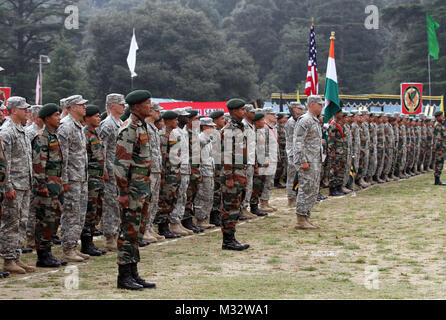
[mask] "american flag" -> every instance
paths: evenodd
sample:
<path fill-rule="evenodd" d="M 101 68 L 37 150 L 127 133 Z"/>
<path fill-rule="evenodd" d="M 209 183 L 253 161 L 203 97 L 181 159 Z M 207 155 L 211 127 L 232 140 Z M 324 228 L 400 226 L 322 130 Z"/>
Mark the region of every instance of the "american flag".
<path fill-rule="evenodd" d="M 305 91 L 305 95 L 309 96 L 318 94 L 318 85 L 317 62 L 317 52 L 316 47 L 315 36 L 314 25 L 312 25 L 310 31 L 309 57 L 307 77 Z"/>

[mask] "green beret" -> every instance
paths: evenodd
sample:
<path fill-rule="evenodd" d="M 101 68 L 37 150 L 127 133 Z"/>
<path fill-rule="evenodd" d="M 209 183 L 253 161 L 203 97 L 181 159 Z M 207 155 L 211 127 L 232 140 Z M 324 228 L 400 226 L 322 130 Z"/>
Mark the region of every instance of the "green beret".
<path fill-rule="evenodd" d="M 237 99 L 232 99 L 227 102 L 226 106 L 229 110 L 233 110 L 241 108 L 245 106 L 246 102 L 244 100 L 235 98 Z"/>
<path fill-rule="evenodd" d="M 86 115 L 84 116 L 89 117 L 99 113 L 100 115 L 100 111 L 98 106 L 94 105 L 87 105 L 86 108 Z"/>
<path fill-rule="evenodd" d="M 49 116 L 53 115 L 54 113 L 59 112 L 59 107 L 57 104 L 51 103 L 47 103 L 49 104 L 46 104 L 39 110 L 38 115 L 39 118 L 44 119 Z"/>
<path fill-rule="evenodd" d="M 192 110 L 187 112 L 190 114 L 186 117 L 191 118 L 192 118 L 198 115 L 198 111 L 196 110 Z"/>
<path fill-rule="evenodd" d="M 208 116 L 213 119 L 217 119 L 223 116 L 224 116 L 224 112 L 220 110 L 216 111 L 214 111 Z"/>
<path fill-rule="evenodd" d="M 178 118 L 178 114 L 176 112 L 172 111 L 168 110 L 170 111 L 166 111 L 162 116 L 163 119 L 167 120 L 176 119 Z"/>
<path fill-rule="evenodd" d="M 128 104 L 131 105 L 135 105 L 143 102 L 151 98 L 151 94 L 149 91 L 145 90 L 135 90 L 128 94 L 125 99 Z"/>
<path fill-rule="evenodd" d="M 129 107 L 126 107 L 123 114 L 122 114 L 120 118 L 122 121 L 126 121 L 130 116 L 130 111 Z"/>
<path fill-rule="evenodd" d="M 106 111 L 104 111 L 101 115 L 101 121 L 105 120 L 106 119 L 108 115 Z"/>
<path fill-rule="evenodd" d="M 435 118 L 436 117 L 443 115 L 443 112 L 441 111 L 436 111 L 434 114 Z"/>
<path fill-rule="evenodd" d="M 262 119 L 263 117 L 264 119 L 264 114 L 259 112 L 256 112 L 254 117 L 253 121 L 257 121 Z"/>

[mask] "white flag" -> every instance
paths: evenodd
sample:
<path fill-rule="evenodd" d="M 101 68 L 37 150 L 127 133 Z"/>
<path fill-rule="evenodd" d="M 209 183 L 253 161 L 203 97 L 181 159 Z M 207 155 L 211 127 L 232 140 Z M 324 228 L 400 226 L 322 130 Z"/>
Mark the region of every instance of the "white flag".
<path fill-rule="evenodd" d="M 127 62 L 131 73 L 131 76 L 132 78 L 137 76 L 136 72 L 135 74 L 136 60 L 136 51 L 139 49 L 136 40 L 135 33 L 135 29 L 133 29 L 133 36 L 131 42 L 129 53 L 127 58 Z"/>
<path fill-rule="evenodd" d="M 0 72 L 6 70 L 4 68 L 0 67 Z"/>
<path fill-rule="evenodd" d="M 40 79 L 39 74 L 37 77 L 36 86 L 35 103 L 36 105 L 39 104 L 40 96 Z"/>

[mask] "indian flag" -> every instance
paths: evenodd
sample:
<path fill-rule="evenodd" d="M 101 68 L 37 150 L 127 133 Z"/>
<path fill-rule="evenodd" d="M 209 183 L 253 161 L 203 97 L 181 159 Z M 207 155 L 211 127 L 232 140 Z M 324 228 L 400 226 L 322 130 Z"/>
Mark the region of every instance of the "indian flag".
<path fill-rule="evenodd" d="M 325 91 L 325 104 L 324 119 L 325 123 L 328 123 L 335 113 L 336 113 L 340 110 L 340 106 L 338 84 L 334 51 L 334 41 L 335 39 L 334 32 L 332 32 L 329 54 L 326 76 Z"/>

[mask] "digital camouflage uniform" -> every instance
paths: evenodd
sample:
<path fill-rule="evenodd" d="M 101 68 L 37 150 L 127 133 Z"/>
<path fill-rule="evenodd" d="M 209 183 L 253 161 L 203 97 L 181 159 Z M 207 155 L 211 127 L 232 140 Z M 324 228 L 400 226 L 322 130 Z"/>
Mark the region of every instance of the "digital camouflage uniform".
<path fill-rule="evenodd" d="M 261 129 L 255 129 L 256 137 L 256 152 L 255 163 L 253 173 L 253 189 L 252 194 L 250 198 L 250 206 L 258 206 L 259 202 L 259 198 L 263 191 L 265 185 L 265 181 L 266 177 L 264 173 L 264 168 L 266 168 L 267 157 L 266 156 L 266 142 L 265 131 Z"/>
<path fill-rule="evenodd" d="M 7 170 L 7 162 L 6 157 L 4 153 L 2 142 L 1 138 L 0 141 L 0 222 L 1 224 L 2 212 L 3 202 L 5 198 L 4 197 L 5 189 L 4 191 L 4 186 L 6 178 Z"/>
<path fill-rule="evenodd" d="M 414 162 L 413 166 L 414 170 L 417 170 L 418 168 L 418 164 L 420 155 L 421 147 L 421 128 L 422 127 L 418 126 L 418 122 L 416 122 L 416 126 L 414 127 L 415 141 L 415 145 Z"/>
<path fill-rule="evenodd" d="M 400 128 L 397 122 L 394 122 L 394 124 L 392 126 L 394 133 L 394 146 L 393 159 L 391 171 L 392 174 L 396 174 L 399 169 L 398 154 L 399 156 L 399 142 L 401 138 Z"/>
<path fill-rule="evenodd" d="M 85 221 L 88 199 L 88 176 L 87 171 L 88 165 L 87 146 L 87 140 L 81 124 L 77 121 L 69 114 L 60 125 L 56 132 L 57 137 L 60 143 L 63 158 L 62 177 L 62 181 L 63 185 L 68 184 L 70 189 L 64 193 L 64 200 L 61 219 L 61 239 L 63 249 L 76 249 Z"/>
<path fill-rule="evenodd" d="M 98 130 L 100 138 L 104 147 L 104 151 L 106 160 L 105 165 L 105 174 L 109 175 L 110 179 L 104 182 L 104 191 L 102 215 L 104 237 L 112 237 L 118 234 L 120 219 L 120 213 L 119 204 L 117 200 L 118 190 L 114 173 L 114 160 L 116 152 L 116 146 L 118 133 L 119 129 L 122 124 L 122 119 L 116 119 L 110 114 L 106 119 L 101 122 L 101 126 Z"/>
<path fill-rule="evenodd" d="M 383 166 L 384 166 L 383 172 L 386 176 L 387 175 L 391 174 L 392 165 L 394 160 L 393 161 L 394 143 L 395 139 L 392 125 L 388 122 L 386 123 L 385 124 L 385 131 L 384 129 L 385 137 L 385 154 Z"/>
<path fill-rule="evenodd" d="M 425 121 L 421 122 L 420 131 L 420 151 L 418 161 L 418 170 L 421 171 L 421 166 L 424 164 L 426 155 L 427 141 L 427 129 L 425 123 L 423 122 Z M 427 168 L 423 168 L 424 170 Z"/>
<path fill-rule="evenodd" d="M 319 121 L 312 113 L 308 112 L 298 119 L 294 133 L 293 162 L 298 169 L 299 179 L 299 188 L 296 205 L 296 214 L 298 215 L 310 217 L 312 209 L 317 199 L 319 190 L 322 156 L 322 130 Z M 310 168 L 308 171 L 301 170 L 301 164 L 308 163 Z"/>
<path fill-rule="evenodd" d="M 328 131 L 327 151 L 329 170 L 329 184 L 330 188 L 335 188 L 339 187 L 343 185 L 346 168 L 347 153 L 345 140 L 346 138 L 341 124 L 333 120 L 330 124 Z"/>
<path fill-rule="evenodd" d="M 360 132 L 360 159 L 359 164 L 358 175 L 357 177 L 358 179 L 367 177 L 368 171 L 369 161 L 370 145 L 370 141 L 369 124 L 365 121 L 361 123 Z"/>
<path fill-rule="evenodd" d="M 201 147 L 201 155 L 200 174 L 203 180 L 199 182 L 197 194 L 194 201 L 194 209 L 197 220 L 202 221 L 208 218 L 212 209 L 213 205 L 213 193 L 209 191 L 214 189 L 214 160 L 212 157 L 212 145 L 211 138 L 206 136 L 203 132 L 199 136 L 200 145 Z"/>
<path fill-rule="evenodd" d="M 198 133 L 188 129 L 186 125 L 185 129 L 187 133 L 187 137 L 189 145 L 189 161 L 191 169 L 189 184 L 186 193 L 186 202 L 184 215 L 184 219 L 195 216 L 194 202 L 198 193 L 198 188 L 199 184 L 202 180 L 202 176 L 201 176 L 199 160 L 195 161 L 193 159 L 196 154 L 191 150 L 196 142 L 198 147 Z"/>
<path fill-rule="evenodd" d="M 347 184 L 349 180 L 352 162 L 353 148 L 353 140 L 351 127 L 348 123 L 344 124 L 344 134 L 345 136 L 344 143 L 346 143 L 346 149 L 345 147 L 346 153 L 346 161 L 344 177 L 343 181 L 343 185 L 347 185 Z"/>
<path fill-rule="evenodd" d="M 426 170 L 430 168 L 431 167 L 433 150 L 433 126 L 429 125 L 426 128 L 426 154 L 424 162 L 424 169 Z"/>
<path fill-rule="evenodd" d="M 401 174 L 405 169 L 406 167 L 407 157 L 407 132 L 406 127 L 403 123 L 399 128 L 400 130 L 400 137 L 398 145 L 398 168 Z"/>
<path fill-rule="evenodd" d="M 408 141 L 407 160 L 407 170 L 412 170 L 414 161 L 415 143 L 414 129 L 412 125 L 410 125 L 409 124 L 407 133 Z"/>
<path fill-rule="evenodd" d="M 21 253 L 26 233 L 26 229 L 28 217 L 30 196 L 32 184 L 32 160 L 31 143 L 26 136 L 24 127 L 9 119 L 2 127 L 0 134 L 3 140 L 4 155 L 8 164 L 4 188 L 5 193 L 14 190 L 16 191 L 16 197 L 12 200 L 5 199 L 3 203 L 3 212 L 0 229 L 0 256 L 5 259 L 16 259 L 20 258 Z"/>
<path fill-rule="evenodd" d="M 440 177 L 443 169 L 444 163 L 444 157 L 446 149 L 446 129 L 441 122 L 436 121 L 434 125 L 434 134 L 433 132 L 434 140 L 434 150 L 435 154 L 434 171 L 435 171 L 434 176 L 438 178 Z"/>
<path fill-rule="evenodd" d="M 285 125 L 283 124 L 279 124 L 278 122 L 277 127 L 278 146 L 279 150 L 279 159 L 275 176 L 275 179 L 279 182 L 282 177 L 286 174 L 287 166 L 286 144 L 286 134 Z"/>
<path fill-rule="evenodd" d="M 275 173 L 277 168 L 278 160 L 278 153 L 279 149 L 277 139 L 277 129 L 269 124 L 265 120 L 265 126 L 263 130 L 265 130 L 266 148 L 266 155 L 268 158 L 267 162 L 271 164 L 264 170 L 265 174 L 265 184 L 262 192 L 260 196 L 260 200 L 269 201 L 273 191 L 274 185 L 274 181 Z"/>
<path fill-rule="evenodd" d="M 91 127 L 87 126 L 83 129 L 87 139 L 88 170 L 88 199 L 87 210 L 84 227 L 82 233 L 85 236 L 92 236 L 96 226 L 99 222 L 101 220 L 103 208 L 104 189 L 105 187 L 104 182 L 105 160 L 104 147 L 95 129 Z"/>
<path fill-rule="evenodd" d="M 382 172 L 382 158 L 378 160 L 378 152 L 379 154 L 378 148 L 383 148 L 383 144 L 384 144 L 383 140 L 380 140 L 378 132 L 382 132 L 383 128 L 380 123 L 379 129 L 377 124 L 373 122 L 369 123 L 370 145 L 370 150 L 369 157 L 370 157 L 367 177 L 372 177 L 376 174 L 380 173 L 380 169 Z"/>
<path fill-rule="evenodd" d="M 243 197 L 243 201 L 242 206 L 243 208 L 247 208 L 250 203 L 253 191 L 253 182 L 254 177 L 255 165 L 253 165 L 249 164 L 247 170 L 247 182 L 246 191 Z M 255 129 L 253 124 L 251 124 L 245 119 L 243 119 L 242 122 L 243 123 L 245 127 L 245 131 L 244 132 L 247 137 L 253 136 L 254 137 L 257 130 Z M 255 138 L 252 140 L 248 139 L 248 141 L 252 141 L 254 142 L 255 144 Z M 263 191 L 263 187 L 262 185 L 262 189 Z"/>
<path fill-rule="evenodd" d="M 188 141 L 187 128 L 181 129 L 182 128 L 177 128 L 173 130 L 173 131 L 177 141 L 180 141 L 181 159 L 180 171 L 181 175 L 181 180 L 179 188 L 177 194 L 177 199 L 174 208 L 169 217 L 171 223 L 178 223 L 184 218 L 187 196 L 186 196 L 189 183 L 190 183 L 191 169 L 189 161 L 189 145 Z"/>
<path fill-rule="evenodd" d="M 296 193 L 293 189 L 294 185 L 294 181 L 296 174 L 296 169 L 294 165 L 293 158 L 293 146 L 294 132 L 296 121 L 295 117 L 290 117 L 287 122 L 285 126 L 286 136 L 286 144 L 287 166 L 287 189 L 286 187 L 287 193 L 287 198 L 290 200 L 296 200 Z"/>
<path fill-rule="evenodd" d="M 150 139 L 145 121 L 132 113 L 128 122 L 119 130 L 116 148 L 116 155 L 114 165 L 114 171 L 120 196 L 129 196 L 129 202 L 128 208 L 121 208 L 121 221 L 117 245 L 118 249 L 117 258 L 117 263 L 122 265 L 140 262 L 139 249 L 139 241 L 145 231 L 145 227 L 140 227 L 147 219 L 151 193 L 150 188 L 150 174 L 152 162 L 152 158 L 150 144 Z"/>
<path fill-rule="evenodd" d="M 43 131 L 38 134 L 32 142 L 33 172 L 33 192 L 34 196 L 32 205 L 36 210 L 35 238 L 36 250 L 50 250 L 53 237 L 56 233 L 59 225 L 62 212 L 63 194 L 63 187 L 61 178 L 63 161 L 61 148 L 58 140 L 56 134 L 45 127 Z M 38 190 L 47 188 L 50 196 L 42 195 Z"/>
<path fill-rule="evenodd" d="M 355 168 L 357 174 L 359 168 L 360 154 L 360 143 L 361 145 L 360 136 L 360 129 L 359 125 L 355 122 L 353 122 L 351 126 L 352 138 L 352 156 L 353 158 L 352 162 Z"/>

